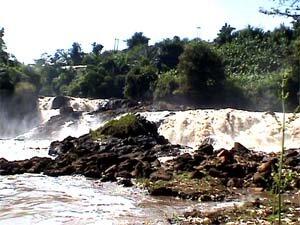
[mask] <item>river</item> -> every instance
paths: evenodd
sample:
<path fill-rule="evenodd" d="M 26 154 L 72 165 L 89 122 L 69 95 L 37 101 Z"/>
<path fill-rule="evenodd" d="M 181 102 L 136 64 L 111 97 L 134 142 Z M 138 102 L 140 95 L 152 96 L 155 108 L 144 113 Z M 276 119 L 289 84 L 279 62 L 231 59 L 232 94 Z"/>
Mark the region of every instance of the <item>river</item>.
<path fill-rule="evenodd" d="M 113 183 L 102 183 L 97 180 L 76 176 L 49 177 L 41 174 L 22 174 L 24 175 L 2 176 L 0 184 L 0 225 L 10 225 L 45 224 L 49 225 L 70 224 L 74 225 L 97 224 L 169 224 L 168 218 L 193 208 L 211 210 L 223 207 L 233 206 L 235 202 L 215 203 L 201 203 L 167 197 L 151 197 L 143 190 L 136 188 L 126 188 Z M 220 110 L 194 110 L 178 112 L 146 112 L 140 113 L 149 119 L 159 123 L 159 132 L 172 142 L 196 147 L 204 141 L 213 143 L 216 147 L 231 147 L 234 141 L 239 141 L 248 147 L 258 150 L 277 151 L 280 144 L 280 125 L 278 121 L 281 117 L 280 113 L 249 112 L 230 109 Z M 95 110 L 102 104 L 105 104 L 106 100 L 93 100 L 73 98 L 70 103 L 74 110 L 84 112 L 77 123 L 67 121 L 61 126 L 52 131 L 48 138 L 37 138 L 37 128 L 32 129 L 25 133 L 14 138 L 1 138 L 0 143 L 0 156 L 9 160 L 19 160 L 39 156 L 47 156 L 49 143 L 54 140 L 61 140 L 69 135 L 79 136 L 97 127 L 104 122 L 100 116 L 88 113 Z M 300 120 L 296 117 L 288 124 L 287 135 L 287 143 L 289 147 L 300 147 Z M 40 98 L 41 125 L 45 123 L 53 116 L 59 114 L 59 110 L 50 109 L 53 98 L 49 97 Z M 292 118 L 292 113 L 287 116 Z"/>

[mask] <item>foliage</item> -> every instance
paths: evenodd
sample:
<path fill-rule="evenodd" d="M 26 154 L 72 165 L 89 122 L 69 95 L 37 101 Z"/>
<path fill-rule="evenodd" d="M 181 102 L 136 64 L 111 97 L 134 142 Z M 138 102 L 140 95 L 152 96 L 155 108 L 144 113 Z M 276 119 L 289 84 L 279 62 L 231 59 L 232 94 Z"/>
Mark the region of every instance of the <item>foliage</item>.
<path fill-rule="evenodd" d="M 186 45 L 184 51 L 180 57 L 178 67 L 178 71 L 181 76 L 183 76 L 184 81 L 182 87 L 185 91 L 190 93 L 192 97 L 201 98 L 203 101 L 207 96 L 212 94 L 212 92 L 221 87 L 225 79 L 225 75 L 224 68 L 221 57 L 206 43 L 202 42 L 195 41 Z"/>
<path fill-rule="evenodd" d="M 224 44 L 228 42 L 231 42 L 233 38 L 232 32 L 237 28 L 235 28 L 230 26 L 229 24 L 225 23 L 224 27 L 223 25 L 219 32 L 216 39 L 215 38 L 214 42 L 220 45 Z"/>
<path fill-rule="evenodd" d="M 157 129 L 155 124 L 148 121 L 144 118 L 133 114 L 127 114 L 127 115 L 120 117 L 122 118 L 112 120 L 108 122 L 103 126 L 94 131 L 92 131 L 92 137 L 111 136 L 121 138 L 132 136 L 145 135 L 154 135 L 154 136 L 158 135 L 157 133 Z"/>
<path fill-rule="evenodd" d="M 176 91 L 180 86 L 181 81 L 176 70 L 171 70 L 165 73 L 161 74 L 160 74 L 157 80 L 154 93 L 154 99 L 157 100 L 168 100 L 172 99 L 173 96 L 176 95 Z"/>
<path fill-rule="evenodd" d="M 234 33 L 231 41 L 224 44 L 217 48 L 224 61 L 226 68 L 226 73 L 230 75 L 258 74 L 262 74 L 276 71 L 283 67 L 286 63 L 286 56 L 288 53 L 288 46 L 290 42 L 290 36 L 287 30 L 287 33 L 284 26 L 279 29 L 271 33 L 265 33 L 261 30 L 248 26 L 247 28 L 238 31 Z"/>
<path fill-rule="evenodd" d="M 175 69 L 177 66 L 179 62 L 179 57 L 182 53 L 184 49 L 185 41 L 180 40 L 179 36 L 174 36 L 173 39 L 166 39 L 161 42 L 157 43 L 156 46 L 158 49 L 158 64 L 159 70 L 163 71 L 167 71 L 171 69 Z"/>
<path fill-rule="evenodd" d="M 150 39 L 150 38 L 147 37 L 143 35 L 143 32 L 135 32 L 133 36 L 125 42 L 127 42 L 127 43 L 128 48 L 130 49 L 136 46 L 141 45 L 148 45 L 148 43 Z"/>
<path fill-rule="evenodd" d="M 157 75 L 153 73 L 144 73 L 140 74 L 128 74 L 126 78 L 124 94 L 124 96 L 130 99 L 138 100 L 145 99 L 143 100 L 148 100 L 152 99 L 152 95 L 153 91 L 152 92 L 153 85 L 157 78 Z"/>

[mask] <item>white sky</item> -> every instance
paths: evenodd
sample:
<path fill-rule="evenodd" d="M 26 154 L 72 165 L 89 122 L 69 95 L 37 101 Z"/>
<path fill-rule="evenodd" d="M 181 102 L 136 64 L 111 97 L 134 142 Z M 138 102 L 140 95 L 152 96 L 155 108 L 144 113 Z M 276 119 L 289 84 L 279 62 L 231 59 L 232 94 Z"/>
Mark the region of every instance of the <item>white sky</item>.
<path fill-rule="evenodd" d="M 112 49 L 114 45 L 114 38 L 120 38 L 119 48 L 123 48 L 127 45 L 122 41 L 128 39 L 135 32 L 143 32 L 147 37 L 151 38 L 150 43 L 154 43 L 165 38 L 171 38 L 175 35 L 182 37 L 194 38 L 198 36 L 206 40 L 213 40 L 222 26 L 227 22 L 232 26 L 240 29 L 250 25 L 266 29 L 272 29 L 284 22 L 289 25 L 288 21 L 283 18 L 266 16 L 258 12 L 259 6 L 267 6 L 274 3 L 269 0 L 0 0 L 0 26 L 5 28 L 5 41 L 9 52 L 15 55 L 20 62 L 31 63 L 45 52 L 53 54 L 57 48 L 69 49 L 73 42 L 79 42 L 82 46 L 84 51 L 90 51 L 92 42 L 101 43 L 107 49 Z"/>

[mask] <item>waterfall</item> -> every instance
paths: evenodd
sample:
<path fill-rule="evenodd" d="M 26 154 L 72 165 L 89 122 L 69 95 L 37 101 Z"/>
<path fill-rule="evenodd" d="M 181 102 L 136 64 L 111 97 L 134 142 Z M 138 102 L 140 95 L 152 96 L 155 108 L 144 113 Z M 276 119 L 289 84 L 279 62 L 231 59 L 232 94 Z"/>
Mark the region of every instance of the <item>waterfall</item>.
<path fill-rule="evenodd" d="M 208 110 L 194 110 L 175 112 L 170 113 L 169 115 L 164 112 L 154 114 L 143 113 L 155 122 L 160 121 L 159 132 L 168 139 L 172 143 L 176 143 L 193 147 L 197 147 L 204 142 L 213 144 L 215 148 L 231 148 L 234 142 L 239 142 L 251 149 L 266 151 L 279 151 L 281 143 L 281 121 L 282 113 L 260 112 L 252 112 L 232 109 Z M 287 114 L 286 145 L 287 148 L 299 148 L 300 144 L 300 114 L 291 114 Z"/>

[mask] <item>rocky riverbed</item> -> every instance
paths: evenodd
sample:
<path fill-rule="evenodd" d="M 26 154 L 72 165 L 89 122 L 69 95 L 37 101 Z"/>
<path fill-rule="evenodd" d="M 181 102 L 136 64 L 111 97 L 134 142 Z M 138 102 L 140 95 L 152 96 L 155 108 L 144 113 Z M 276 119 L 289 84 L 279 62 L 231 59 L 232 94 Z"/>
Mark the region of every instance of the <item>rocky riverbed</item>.
<path fill-rule="evenodd" d="M 206 144 L 202 145 L 192 153 L 188 147 L 170 144 L 164 137 L 158 134 L 156 125 L 142 117 L 130 114 L 118 120 L 111 121 L 102 127 L 78 138 L 68 137 L 61 141 L 52 142 L 49 149 L 49 154 L 55 157 L 35 157 L 27 160 L 11 161 L 0 159 L 0 175 L 7 175 L 29 173 L 42 173 L 49 176 L 58 176 L 79 174 L 104 181 L 115 181 L 124 186 L 130 186 L 135 185 L 142 188 L 146 188 L 151 195 L 173 196 L 198 201 L 227 201 L 238 198 L 249 190 L 253 190 L 263 193 L 275 190 L 278 154 L 251 151 L 239 143 L 235 143 L 232 149 L 214 149 L 212 145 Z M 248 220 L 247 224 L 265 224 L 250 219 L 252 214 L 247 212 L 254 209 L 256 214 L 261 209 L 261 215 L 255 214 L 262 221 L 268 222 L 274 213 L 270 208 L 270 204 L 261 197 L 258 199 L 233 210 L 229 209 L 223 213 L 219 212 L 204 213 L 197 211 L 187 212 L 184 216 L 176 218 L 170 218 L 170 223 L 189 224 L 240 224 L 241 218 Z M 300 188 L 300 149 L 288 149 L 285 154 L 284 181 L 284 190 L 288 193 L 296 193 Z M 292 202 L 289 207 L 296 210 L 289 210 L 287 214 L 299 215 L 299 203 Z M 300 221 L 289 221 L 295 224 Z M 186 153 L 182 153 L 184 148 Z"/>

